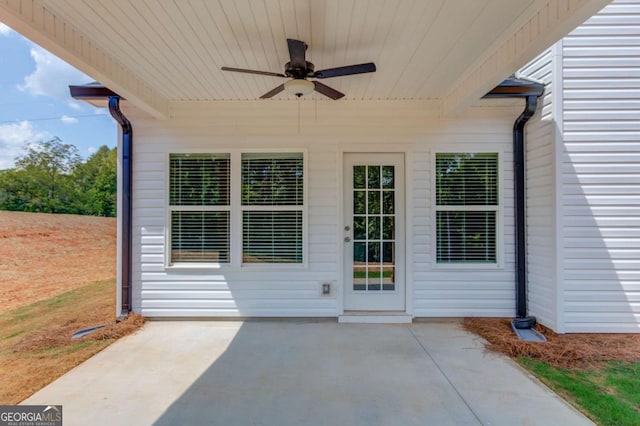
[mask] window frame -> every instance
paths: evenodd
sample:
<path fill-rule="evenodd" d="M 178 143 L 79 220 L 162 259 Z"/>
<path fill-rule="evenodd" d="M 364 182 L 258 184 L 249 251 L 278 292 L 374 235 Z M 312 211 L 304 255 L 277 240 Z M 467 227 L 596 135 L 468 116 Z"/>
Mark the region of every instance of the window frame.
<path fill-rule="evenodd" d="M 213 267 L 218 268 L 231 264 L 228 262 L 172 262 L 172 214 L 176 211 L 203 212 L 208 212 L 212 211 L 217 212 L 229 212 L 229 254 L 230 262 L 232 257 L 231 238 L 231 223 L 232 217 L 231 210 L 233 193 L 232 192 L 233 184 L 232 186 L 231 155 L 227 152 L 204 152 L 196 149 L 195 151 L 169 152 L 166 158 L 166 201 L 165 203 L 167 207 L 165 251 L 166 252 L 165 267 L 170 268 L 186 267 L 187 268 L 209 268 Z M 171 155 L 196 155 L 198 154 L 209 155 L 228 155 L 229 161 L 229 201 L 227 205 L 171 205 Z"/>
<path fill-rule="evenodd" d="M 308 170 L 308 153 L 306 149 L 287 147 L 285 148 L 253 149 L 185 149 L 173 150 L 166 153 L 165 193 L 166 198 L 164 204 L 166 208 L 165 229 L 165 269 L 202 270 L 297 270 L 308 269 L 308 228 L 309 181 Z M 301 154 L 303 163 L 303 206 L 279 206 L 291 210 L 302 211 L 302 263 L 243 263 L 243 228 L 242 217 L 245 206 L 242 205 L 241 193 L 242 187 L 242 154 Z M 230 206 L 204 206 L 209 208 L 197 206 L 170 206 L 170 156 L 181 154 L 228 154 L 230 159 Z M 176 210 L 185 210 L 200 211 L 209 210 L 230 212 L 229 242 L 230 248 L 230 261 L 226 263 L 184 262 L 172 263 L 171 256 L 171 213 Z"/>
<path fill-rule="evenodd" d="M 432 268 L 446 270 L 472 270 L 503 269 L 504 265 L 503 261 L 504 255 L 504 195 L 503 190 L 505 185 L 504 174 L 504 155 L 502 147 L 488 144 L 484 144 L 480 147 L 471 145 L 455 145 L 451 145 L 434 147 L 431 152 L 431 195 L 430 199 L 432 208 L 430 217 L 432 222 L 431 255 Z M 437 206 L 437 181 L 436 160 L 438 154 L 470 154 L 468 153 L 485 154 L 497 154 L 497 205 L 459 205 Z M 475 262 L 462 262 L 438 263 L 437 252 L 438 237 L 437 220 L 437 214 L 441 211 L 479 211 L 483 212 L 494 211 L 496 215 L 496 244 L 495 250 L 496 256 L 496 261 L 491 263 Z"/>
<path fill-rule="evenodd" d="M 306 164 L 304 152 L 298 151 L 275 151 L 271 150 L 267 151 L 244 150 L 240 152 L 240 173 L 239 178 L 240 186 L 238 194 L 240 207 L 239 211 L 240 221 L 240 251 L 240 258 L 241 266 L 245 268 L 254 268 L 269 265 L 300 265 L 305 263 L 306 259 L 305 243 L 306 215 L 307 198 L 306 175 Z M 303 190 L 302 205 L 278 205 L 242 204 L 242 158 L 243 154 L 271 154 L 301 154 L 303 163 Z M 303 261 L 300 263 L 262 263 L 258 262 L 254 263 L 249 262 L 247 263 L 243 262 L 244 254 L 244 212 L 298 212 L 299 210 L 302 214 L 302 257 Z"/>

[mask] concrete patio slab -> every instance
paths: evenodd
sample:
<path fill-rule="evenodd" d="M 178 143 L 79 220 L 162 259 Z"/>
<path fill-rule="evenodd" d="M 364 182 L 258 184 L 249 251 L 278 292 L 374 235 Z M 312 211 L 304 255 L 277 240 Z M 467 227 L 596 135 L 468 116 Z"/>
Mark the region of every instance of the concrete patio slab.
<path fill-rule="evenodd" d="M 346 324 L 292 320 L 288 321 L 223 322 L 150 322 L 140 331 L 117 342 L 26 400 L 23 404 L 63 404 L 65 425 L 157 424 L 162 425 L 471 425 L 587 425 L 591 422 L 505 357 L 485 352 L 482 340 L 464 331 L 457 322 L 432 322 L 397 325 L 377 324 Z"/>

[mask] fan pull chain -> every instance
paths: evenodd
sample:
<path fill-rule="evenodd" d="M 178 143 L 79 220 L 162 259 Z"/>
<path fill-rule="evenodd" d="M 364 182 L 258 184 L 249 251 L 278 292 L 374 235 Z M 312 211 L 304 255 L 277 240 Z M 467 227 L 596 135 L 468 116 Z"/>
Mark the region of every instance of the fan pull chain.
<path fill-rule="evenodd" d="M 297 100 L 298 104 L 298 134 L 300 134 L 301 130 L 301 101 L 299 96 Z"/>

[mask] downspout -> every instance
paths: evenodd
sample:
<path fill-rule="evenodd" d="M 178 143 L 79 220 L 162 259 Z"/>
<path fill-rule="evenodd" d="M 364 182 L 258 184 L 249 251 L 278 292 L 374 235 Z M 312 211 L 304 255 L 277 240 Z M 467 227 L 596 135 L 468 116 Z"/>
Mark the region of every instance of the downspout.
<path fill-rule="evenodd" d="M 131 201 L 132 185 L 132 127 L 130 122 L 124 115 L 120 109 L 119 104 L 120 97 L 116 95 L 108 97 L 108 105 L 111 116 L 119 123 L 122 133 L 121 155 L 122 161 L 122 214 L 121 221 L 122 225 L 121 260 L 121 311 L 117 319 L 124 319 L 131 310 L 132 304 L 132 293 L 131 289 L 132 273 L 131 269 L 132 251 L 132 205 Z"/>
<path fill-rule="evenodd" d="M 513 133 L 514 194 L 515 254 L 516 273 L 515 278 L 515 290 L 516 318 L 513 322 L 513 326 L 520 329 L 532 328 L 536 322 L 535 317 L 529 317 L 527 312 L 526 225 L 526 190 L 525 171 L 526 167 L 525 160 L 525 127 L 529 119 L 535 114 L 538 104 L 538 98 L 544 93 L 544 85 L 528 79 L 518 78 L 511 76 L 484 96 L 484 98 L 525 98 L 525 107 L 523 111 L 514 122 Z"/>
<path fill-rule="evenodd" d="M 524 110 L 514 122 L 513 135 L 514 179 L 515 228 L 516 278 L 516 311 L 517 323 L 527 328 L 532 327 L 537 320 L 533 317 L 527 317 L 527 289 L 526 256 L 526 198 L 525 190 L 526 186 L 525 177 L 525 136 L 524 131 L 526 123 L 536 112 L 538 103 L 536 94 L 527 96 Z"/>

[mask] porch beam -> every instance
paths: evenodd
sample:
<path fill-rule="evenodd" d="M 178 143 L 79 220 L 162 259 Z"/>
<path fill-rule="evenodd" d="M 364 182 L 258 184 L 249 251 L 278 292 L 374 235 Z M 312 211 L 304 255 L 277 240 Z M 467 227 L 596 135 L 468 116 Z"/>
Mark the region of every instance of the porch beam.
<path fill-rule="evenodd" d="M 58 16 L 46 7 L 41 0 L 0 0 L 0 20 L 35 43 L 54 54 L 124 97 L 131 103 L 158 119 L 165 119 L 169 118 L 168 100 L 132 71 L 108 53 L 97 43 L 67 21 Z"/>
<path fill-rule="evenodd" d="M 610 0 L 546 0 L 534 2 L 531 8 L 505 32 L 505 36 L 496 41 L 486 54 L 480 57 L 450 89 L 442 99 L 442 116 L 450 116 L 459 114 L 501 82 L 505 76 L 512 74 L 531 60 L 537 55 L 597 12 L 610 2 Z"/>

